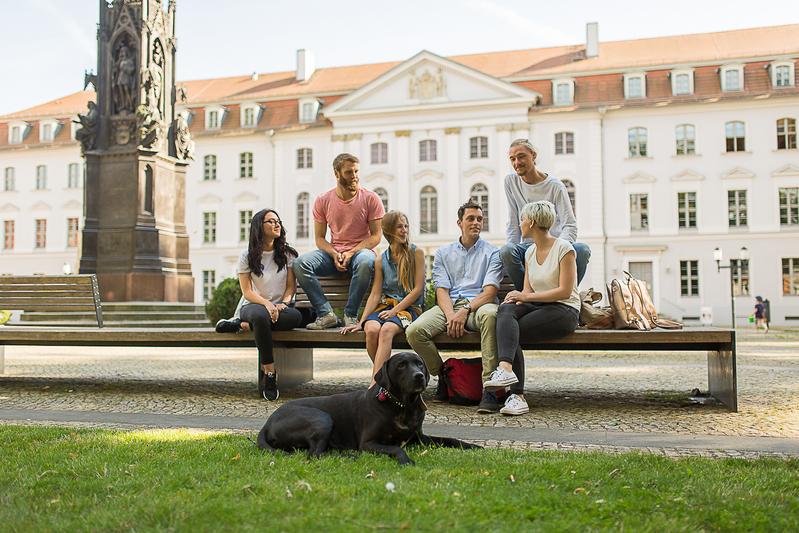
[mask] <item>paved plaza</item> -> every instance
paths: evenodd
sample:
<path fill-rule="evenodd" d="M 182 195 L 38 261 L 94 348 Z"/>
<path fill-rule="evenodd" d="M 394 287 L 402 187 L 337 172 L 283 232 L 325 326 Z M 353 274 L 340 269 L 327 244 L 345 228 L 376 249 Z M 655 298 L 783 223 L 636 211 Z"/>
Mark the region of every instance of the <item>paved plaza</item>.
<path fill-rule="evenodd" d="M 692 388 L 707 389 L 707 362 L 703 353 L 650 353 L 526 352 L 529 414 L 522 416 L 478 415 L 473 408 L 429 402 L 433 387 L 428 390 L 427 433 L 454 436 L 487 445 L 528 449 L 551 449 L 625 451 L 633 449 L 671 456 L 696 455 L 724 457 L 799 456 L 799 330 L 773 331 L 766 335 L 743 331 L 738 338 L 739 413 L 729 413 L 721 405 L 692 403 L 689 398 Z M 280 402 L 270 404 L 258 398 L 255 385 L 256 349 L 6 347 L 6 373 L 0 377 L 0 422 L 19 424 L 45 424 L 121 428 L 187 427 L 205 430 L 253 433 L 259 429 L 274 406 L 288 399 L 356 390 L 368 386 L 370 365 L 364 350 L 315 350 L 315 380 L 294 390 L 282 391 Z"/>

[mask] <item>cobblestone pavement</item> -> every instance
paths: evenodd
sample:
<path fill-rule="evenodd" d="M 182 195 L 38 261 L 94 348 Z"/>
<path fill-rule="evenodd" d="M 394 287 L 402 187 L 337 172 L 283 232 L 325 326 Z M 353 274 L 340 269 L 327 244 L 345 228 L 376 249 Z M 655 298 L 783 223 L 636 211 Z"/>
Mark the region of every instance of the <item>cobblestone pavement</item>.
<path fill-rule="evenodd" d="M 527 368 L 526 396 L 532 411 L 520 417 L 475 414 L 475 408 L 429 403 L 427 423 L 467 427 L 516 427 L 530 429 L 596 432 L 604 438 L 613 432 L 670 434 L 684 436 L 767 437 L 799 440 L 799 330 L 773 331 L 767 335 L 739 332 L 738 351 L 739 413 L 729 413 L 720 405 L 696 405 L 687 399 L 692 388 L 707 389 L 707 361 L 703 353 L 648 353 L 526 352 Z M 209 416 L 232 416 L 264 420 L 273 405 L 258 399 L 255 388 L 255 349 L 15 347 L 6 347 L 6 374 L 0 377 L 0 409 Z M 355 390 L 368 386 L 370 365 L 365 352 L 349 350 L 315 350 L 315 380 L 294 390 L 281 391 L 281 400 Z M 596 449 L 624 451 L 627 447 L 584 444 L 529 442 L 484 439 L 487 445 L 531 449 Z M 649 446 L 640 450 L 671 455 L 753 456 L 759 454 L 734 450 L 695 450 Z"/>

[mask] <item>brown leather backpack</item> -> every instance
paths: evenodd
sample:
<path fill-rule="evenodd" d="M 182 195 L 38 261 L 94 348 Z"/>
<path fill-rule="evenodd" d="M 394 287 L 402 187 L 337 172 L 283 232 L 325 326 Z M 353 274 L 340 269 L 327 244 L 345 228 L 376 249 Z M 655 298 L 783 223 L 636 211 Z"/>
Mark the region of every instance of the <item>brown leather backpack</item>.
<path fill-rule="evenodd" d="M 628 272 L 624 271 L 624 279 L 613 279 L 607 286 L 608 296 L 614 316 L 614 325 L 616 329 L 634 329 L 646 331 L 659 327 L 665 329 L 680 329 L 684 326 L 680 323 L 659 317 L 644 282 L 635 278 Z"/>

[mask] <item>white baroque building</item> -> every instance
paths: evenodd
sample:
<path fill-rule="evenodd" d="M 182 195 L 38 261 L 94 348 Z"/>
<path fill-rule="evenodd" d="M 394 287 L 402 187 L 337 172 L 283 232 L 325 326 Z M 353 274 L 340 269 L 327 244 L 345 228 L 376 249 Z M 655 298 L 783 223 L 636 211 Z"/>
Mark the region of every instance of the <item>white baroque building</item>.
<path fill-rule="evenodd" d="M 797 150 L 799 25 L 599 43 L 596 24 L 589 24 L 585 44 L 444 58 L 425 50 L 402 62 L 315 69 L 310 51 L 298 50 L 296 71 L 182 82 L 190 97 L 184 107 L 196 144 L 196 157 L 187 174 L 187 214 L 196 299 L 201 302 L 216 283 L 233 274 L 239 253 L 246 245 L 249 217 L 264 206 L 277 209 L 288 229 L 292 244 L 303 252 L 313 246 L 310 212 L 315 196 L 335 185 L 331 163 L 336 154 L 347 150 L 361 157 L 361 183 L 381 195 L 387 207 L 408 213 L 414 240 L 428 254 L 457 237 L 456 208 L 471 196 L 485 206 L 489 221 L 484 237 L 501 246 L 508 217 L 502 181 L 511 170 L 506 151 L 513 138 L 528 137 L 538 149 L 538 167 L 564 180 L 573 197 L 580 238 L 593 248 L 584 287 L 603 288 L 607 280 L 628 270 L 649 283 L 657 306 L 665 314 L 690 321 L 709 308 L 716 324 L 730 324 L 730 269 L 718 271 L 713 250 L 723 250 L 722 267 L 735 259 L 734 284 L 738 321 L 745 321 L 757 294 L 770 299 L 773 323 L 799 325 L 799 154 Z M 0 274 L 75 272 L 82 221 L 82 161 L 71 123 L 94 95 L 83 91 L 0 118 L 0 219 L 2 235 Z M 747 260 L 738 259 L 741 247 L 748 250 Z"/>

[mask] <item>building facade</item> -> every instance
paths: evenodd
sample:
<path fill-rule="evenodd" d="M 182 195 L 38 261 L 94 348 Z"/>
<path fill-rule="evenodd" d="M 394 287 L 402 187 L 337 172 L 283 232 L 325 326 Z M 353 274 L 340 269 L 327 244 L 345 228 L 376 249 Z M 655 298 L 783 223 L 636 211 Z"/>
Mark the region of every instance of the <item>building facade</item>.
<path fill-rule="evenodd" d="M 315 69 L 309 51 L 298 51 L 297 71 L 183 82 L 189 98 L 182 110 L 189 120 L 197 151 L 186 177 L 187 219 L 197 302 L 203 300 L 220 280 L 233 275 L 238 255 L 246 245 L 249 217 L 263 207 L 276 208 L 285 223 L 292 243 L 302 251 L 313 248 L 313 198 L 335 185 L 331 163 L 336 154 L 346 150 L 361 157 L 361 184 L 379 193 L 387 207 L 408 213 L 414 241 L 428 253 L 457 237 L 456 208 L 470 197 L 482 204 L 488 216 L 484 237 L 501 246 L 508 216 L 502 181 L 511 170 L 506 151 L 513 138 L 528 137 L 537 148 L 539 168 L 564 180 L 573 200 L 581 240 L 591 246 L 592 256 L 583 286 L 602 288 L 607 280 L 628 271 L 648 282 L 661 313 L 691 321 L 710 310 L 716 324 L 730 324 L 730 269 L 718 271 L 713 251 L 720 247 L 723 267 L 732 259 L 738 321 L 745 321 L 756 294 L 770 299 L 773 322 L 799 325 L 799 154 L 796 133 L 799 105 L 796 70 L 799 53 L 798 25 L 639 40 L 599 43 L 590 24 L 586 44 L 443 58 L 425 50 L 402 62 Z M 79 246 L 71 236 L 76 223 L 82 227 L 82 160 L 69 123 L 93 95 L 83 92 L 0 118 L 0 164 L 5 180 L 0 195 L 3 242 L 0 274 L 75 271 Z"/>

